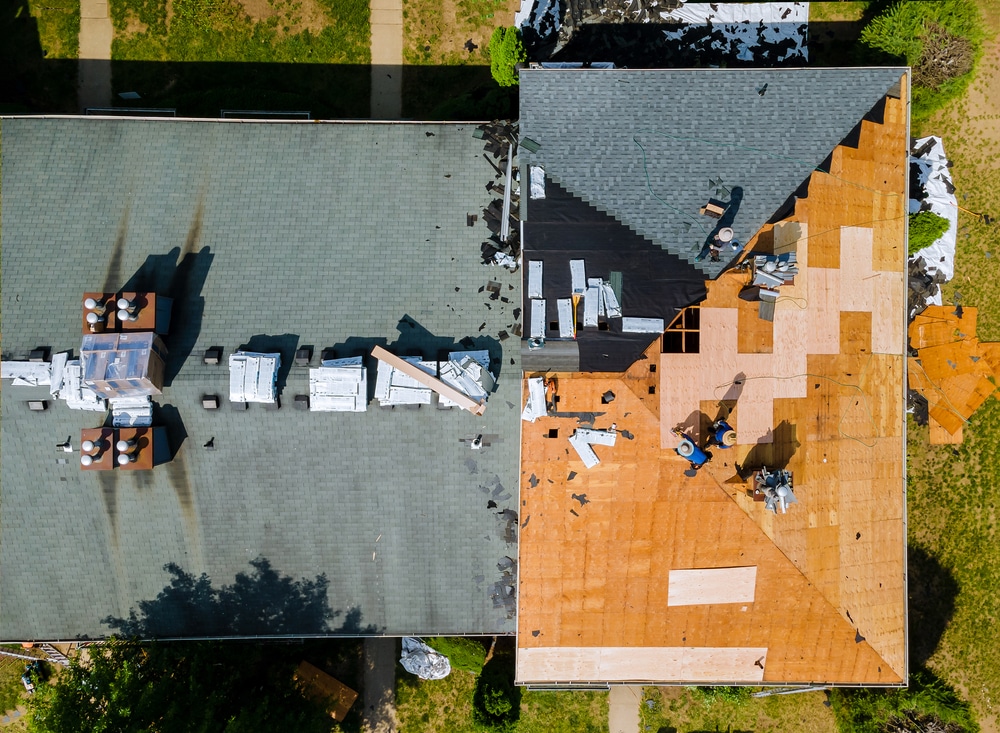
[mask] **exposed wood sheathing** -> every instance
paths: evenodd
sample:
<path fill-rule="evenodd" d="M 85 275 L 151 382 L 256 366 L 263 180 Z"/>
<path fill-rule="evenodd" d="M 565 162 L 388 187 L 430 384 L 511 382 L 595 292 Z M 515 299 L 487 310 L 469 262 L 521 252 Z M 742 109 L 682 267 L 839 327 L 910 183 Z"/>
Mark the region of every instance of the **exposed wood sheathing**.
<path fill-rule="evenodd" d="M 536 659 L 568 653 L 558 666 L 564 682 L 638 679 L 617 667 L 615 673 L 571 661 L 579 648 L 767 648 L 762 681 L 891 684 L 906 677 L 903 492 L 904 264 L 906 130 L 904 101 L 887 99 L 883 124 L 863 123 L 858 148 L 837 148 L 831 174 L 815 172 L 790 217 L 756 239 L 763 250 L 796 250 L 800 271 L 792 285 L 782 286 L 773 324 L 756 324 L 738 295 L 748 276 L 730 272 L 712 283 L 701 311 L 701 346 L 699 354 L 661 354 L 658 342 L 626 374 L 559 374 L 559 412 L 596 412 L 594 428 L 618 424 L 619 441 L 601 454 L 601 464 L 587 471 L 566 442 L 577 419 L 550 417 L 523 424 L 518 649 L 536 651 L 519 658 L 518 682 L 545 681 Z M 670 570 L 757 566 L 754 603 L 667 605 Z M 777 517 L 747 495 L 748 485 L 737 473 L 736 464 L 790 468 L 799 502 Z M 675 453 L 674 427 L 702 437 L 712 420 L 726 414 L 738 433 L 736 448 L 715 451 L 714 459 L 694 476 L 684 475 L 688 464 Z M 663 664 L 653 681 L 705 681 L 683 665 Z M 651 409 L 648 387 L 655 387 L 658 410 Z M 613 403 L 600 402 L 608 389 L 616 394 Z"/>

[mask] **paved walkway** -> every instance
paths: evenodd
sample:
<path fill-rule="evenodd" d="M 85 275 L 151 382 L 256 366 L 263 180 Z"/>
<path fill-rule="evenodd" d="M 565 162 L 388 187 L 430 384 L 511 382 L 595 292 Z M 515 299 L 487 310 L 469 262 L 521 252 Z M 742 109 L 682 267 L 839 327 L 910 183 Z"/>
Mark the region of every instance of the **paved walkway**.
<path fill-rule="evenodd" d="M 396 652 L 397 638 L 367 637 L 364 641 L 364 674 L 363 689 L 364 717 L 363 729 L 369 733 L 394 733 L 399 729 L 395 714 L 395 694 L 394 696 Z"/>
<path fill-rule="evenodd" d="M 612 685 L 610 690 L 609 709 L 609 733 L 640 733 L 640 707 L 642 696 L 642 687 L 638 686 Z"/>
<path fill-rule="evenodd" d="M 403 30 L 402 0 L 370 0 L 371 50 L 371 111 L 370 115 L 372 119 L 387 120 L 399 119 L 401 115 L 401 105 Z"/>
<path fill-rule="evenodd" d="M 81 112 L 88 107 L 104 107 L 111 106 L 112 93 L 110 60 L 113 30 L 108 10 L 108 0 L 80 0 L 81 19 L 80 23 L 79 42 L 78 103 Z"/>

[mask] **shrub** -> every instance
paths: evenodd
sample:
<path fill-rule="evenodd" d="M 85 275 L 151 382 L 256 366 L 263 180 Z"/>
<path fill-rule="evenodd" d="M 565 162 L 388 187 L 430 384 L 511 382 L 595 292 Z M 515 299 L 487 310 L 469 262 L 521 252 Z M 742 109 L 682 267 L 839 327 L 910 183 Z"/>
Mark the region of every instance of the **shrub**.
<path fill-rule="evenodd" d="M 479 674 L 483 667 L 485 661 L 486 651 L 481 643 L 473 639 L 461 637 L 437 637 L 423 640 L 427 645 L 444 655 L 448 657 L 452 668 Z"/>
<path fill-rule="evenodd" d="M 523 42 L 520 29 L 516 27 L 501 27 L 494 30 L 490 40 L 488 48 L 491 64 L 491 72 L 493 77 L 499 85 L 505 87 L 518 85 L 517 65 L 523 63 L 527 60 L 527 54 Z"/>
<path fill-rule="evenodd" d="M 473 697 L 473 718 L 476 723 L 496 731 L 510 731 L 520 716 L 521 689 L 514 685 L 514 660 L 511 654 L 495 654 L 493 658 L 484 666 L 477 679 Z"/>
<path fill-rule="evenodd" d="M 913 66 L 912 90 L 913 114 L 915 118 L 924 118 L 964 91 L 974 74 L 975 66 L 981 54 L 985 33 L 980 14 L 974 0 L 941 0 L 934 2 L 902 0 L 871 21 L 861 32 L 861 42 L 869 48 L 888 56 L 888 60 Z"/>
<path fill-rule="evenodd" d="M 899 731 L 938 731 L 942 733 L 976 733 L 980 730 L 968 703 L 960 698 L 955 690 L 924 668 L 911 675 L 908 688 L 883 690 L 873 689 L 846 690 L 837 688 L 831 691 L 831 700 L 839 731 L 846 733 L 895 733 Z"/>
<path fill-rule="evenodd" d="M 909 215 L 908 254 L 913 255 L 922 249 L 932 244 L 939 238 L 948 231 L 950 224 L 948 220 L 930 211 L 923 211 Z"/>

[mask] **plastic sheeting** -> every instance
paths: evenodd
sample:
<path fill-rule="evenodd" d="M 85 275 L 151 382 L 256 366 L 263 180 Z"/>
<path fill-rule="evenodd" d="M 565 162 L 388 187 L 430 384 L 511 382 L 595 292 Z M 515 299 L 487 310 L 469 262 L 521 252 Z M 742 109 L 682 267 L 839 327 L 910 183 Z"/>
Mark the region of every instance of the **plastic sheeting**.
<path fill-rule="evenodd" d="M 402 637 L 402 651 L 400 662 L 404 669 L 422 679 L 429 680 L 443 679 L 450 674 L 451 668 L 448 658 L 433 649 L 415 637 Z"/>
<path fill-rule="evenodd" d="M 706 50 L 715 51 L 736 51 L 736 58 L 743 61 L 754 61 L 755 49 L 764 44 L 784 47 L 784 55 L 774 60 L 781 62 L 799 57 L 803 63 L 808 60 L 807 31 L 809 3 L 687 3 L 676 9 L 658 13 L 663 20 L 682 22 L 679 28 L 663 31 L 667 40 L 684 42 L 691 38 L 701 40 L 706 28 L 711 38 Z"/>
<path fill-rule="evenodd" d="M 45 362 L 17 361 L 2 361 L 0 365 L 0 378 L 7 379 L 12 379 L 12 386 L 35 386 L 51 384 L 51 368 L 49 363 Z"/>
<path fill-rule="evenodd" d="M 910 161 L 918 185 L 925 197 L 921 200 L 910 198 L 908 211 L 912 214 L 922 210 L 928 210 L 948 220 L 949 228 L 943 235 L 930 245 L 920 250 L 909 258 L 923 257 L 928 274 L 940 273 L 947 280 L 953 279 L 956 247 L 958 211 L 955 190 L 948 166 L 949 162 L 940 137 L 927 137 L 916 140 L 913 150 L 919 150 L 927 143 L 933 141 L 931 146 L 921 157 L 911 156 Z M 943 305 L 941 292 L 938 287 L 935 294 L 927 297 L 926 304 Z"/>

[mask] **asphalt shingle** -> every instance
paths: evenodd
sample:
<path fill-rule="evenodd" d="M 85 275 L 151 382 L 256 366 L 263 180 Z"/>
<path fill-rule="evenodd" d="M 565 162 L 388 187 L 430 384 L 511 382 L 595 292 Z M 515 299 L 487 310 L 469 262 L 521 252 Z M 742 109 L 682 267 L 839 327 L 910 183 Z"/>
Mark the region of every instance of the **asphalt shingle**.
<path fill-rule="evenodd" d="M 520 386 L 518 340 L 498 341 L 520 303 L 519 276 L 480 265 L 479 246 L 488 233 L 482 221 L 469 229 L 465 217 L 490 203 L 484 184 L 493 177 L 470 125 L 289 125 L 206 122 L 10 119 L 2 122 L 2 237 L 3 357 L 20 358 L 37 345 L 78 353 L 81 293 L 139 284 L 177 297 L 170 338 L 172 379 L 157 402 L 158 420 L 170 423 L 174 461 L 151 472 L 82 472 L 76 455 L 53 452 L 69 434 L 78 452 L 80 429 L 101 424 L 101 414 L 70 411 L 59 401 L 45 413 L 29 413 L 23 402 L 40 390 L 5 386 L 2 395 L 2 493 L 0 497 L 0 638 L 7 640 L 101 637 L 112 631 L 103 618 L 122 617 L 162 593 L 171 579 L 166 563 L 226 586 L 257 557 L 296 581 L 326 574 L 332 617 L 327 628 L 395 634 L 510 633 L 515 625 L 489 596 L 503 556 L 516 556 L 497 511 L 516 507 Z M 373 402 L 366 413 L 313 413 L 294 409 L 293 395 L 308 392 L 308 369 L 290 366 L 279 411 L 202 410 L 201 394 L 228 395 L 227 355 L 259 334 L 286 347 L 314 345 L 314 366 L 323 348 L 373 338 L 438 359 L 438 351 L 468 336 L 490 349 L 501 377 L 484 417 L 457 410 L 382 410 Z M 474 455 L 463 440 L 483 432 L 498 438 Z M 202 350 L 217 345 L 225 348 L 221 366 L 203 365 Z M 510 489 L 497 508 L 486 508 L 494 480 Z M 479 291 L 490 279 L 500 281 L 507 304 Z M 324 630 L 293 627 L 278 633 L 305 634 Z M 201 448 L 212 437 L 215 451 Z"/>

